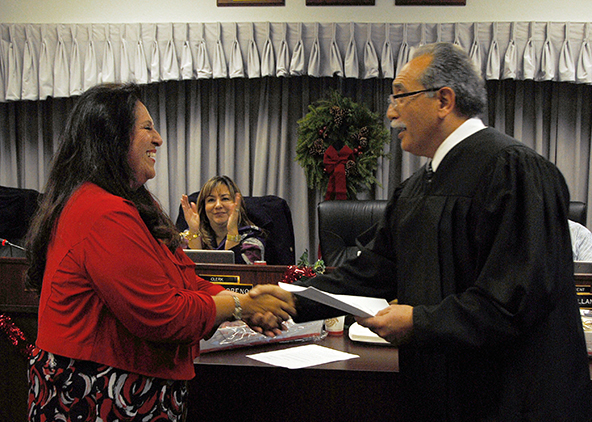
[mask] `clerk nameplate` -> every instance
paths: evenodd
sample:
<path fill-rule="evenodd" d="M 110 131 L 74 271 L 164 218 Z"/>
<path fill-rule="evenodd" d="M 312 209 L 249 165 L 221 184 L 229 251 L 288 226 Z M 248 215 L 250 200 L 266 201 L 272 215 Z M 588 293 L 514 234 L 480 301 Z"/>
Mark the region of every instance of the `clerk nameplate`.
<path fill-rule="evenodd" d="M 209 275 L 199 274 L 198 276 L 204 279 L 213 283 L 240 283 L 240 276 L 238 275 Z"/>
<path fill-rule="evenodd" d="M 221 286 L 228 290 L 236 293 L 243 294 L 247 293 L 253 286 L 252 284 L 240 284 L 240 276 L 236 275 L 200 275 L 200 277 L 210 282 Z"/>
<path fill-rule="evenodd" d="M 588 285 L 576 285 L 576 289 L 578 302 L 579 306 L 583 308 L 592 308 L 592 286 Z"/>

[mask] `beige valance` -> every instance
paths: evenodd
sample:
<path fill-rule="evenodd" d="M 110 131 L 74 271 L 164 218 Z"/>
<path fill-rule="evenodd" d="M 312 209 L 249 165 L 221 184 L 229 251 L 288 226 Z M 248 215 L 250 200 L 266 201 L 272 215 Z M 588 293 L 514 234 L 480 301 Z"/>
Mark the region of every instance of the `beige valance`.
<path fill-rule="evenodd" d="M 418 45 L 438 41 L 454 42 L 466 49 L 486 79 L 532 79 L 538 81 L 556 81 L 592 84 L 592 23 L 554 22 L 514 22 L 432 23 L 403 24 L 399 23 L 259 23 L 158 23 L 114 24 L 0 24 L 0 101 L 35 100 L 78 95 L 95 83 L 132 81 L 143 84 L 165 81 L 216 78 L 249 78 L 297 76 L 359 78 L 393 78 Z"/>

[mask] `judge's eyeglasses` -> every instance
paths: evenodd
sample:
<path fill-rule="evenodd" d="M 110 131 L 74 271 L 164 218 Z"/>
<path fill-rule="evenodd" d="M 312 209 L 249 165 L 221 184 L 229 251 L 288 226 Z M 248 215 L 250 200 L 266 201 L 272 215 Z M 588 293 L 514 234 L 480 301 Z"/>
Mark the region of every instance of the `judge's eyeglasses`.
<path fill-rule="evenodd" d="M 424 93 L 437 91 L 441 89 L 441 87 L 436 87 L 438 88 L 429 88 L 421 90 L 409 92 L 406 92 L 398 94 L 393 94 L 389 95 L 388 100 L 390 105 L 391 105 L 395 108 L 399 107 L 401 103 L 400 99 Z"/>

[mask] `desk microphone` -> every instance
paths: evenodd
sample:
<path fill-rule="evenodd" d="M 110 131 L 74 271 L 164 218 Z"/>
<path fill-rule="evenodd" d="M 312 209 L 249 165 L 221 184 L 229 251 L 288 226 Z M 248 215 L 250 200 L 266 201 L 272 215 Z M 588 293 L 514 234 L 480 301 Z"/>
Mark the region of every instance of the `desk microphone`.
<path fill-rule="evenodd" d="M 23 251 L 27 251 L 22 247 L 18 245 L 14 244 L 9 241 L 5 239 L 0 238 L 0 242 L 1 246 L 5 246 L 7 245 L 11 247 L 19 249 Z"/>

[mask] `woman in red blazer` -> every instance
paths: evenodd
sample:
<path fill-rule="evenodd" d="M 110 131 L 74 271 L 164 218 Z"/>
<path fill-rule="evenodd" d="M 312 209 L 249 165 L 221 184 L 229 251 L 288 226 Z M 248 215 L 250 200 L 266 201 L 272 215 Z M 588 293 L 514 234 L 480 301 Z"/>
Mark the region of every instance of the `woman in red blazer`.
<path fill-rule="evenodd" d="M 198 352 L 199 340 L 211 334 L 222 321 L 240 318 L 269 332 L 277 332 L 282 322 L 294 314 L 294 305 L 287 293 L 275 292 L 281 300 L 266 293 L 261 299 L 229 292 L 196 276 L 193 263 L 181 250 L 179 232 L 143 184 L 154 176 L 157 151 L 163 142 L 141 98 L 138 86 L 109 84 L 92 87 L 78 99 L 67 124 L 60 148 L 54 160 L 43 200 L 29 231 L 27 250 L 31 265 L 27 274 L 27 284 L 40 292 L 37 346 L 30 364 L 29 420 L 159 420 L 182 421 L 186 412 L 187 394 L 186 381 L 195 376 L 193 362 Z"/>

